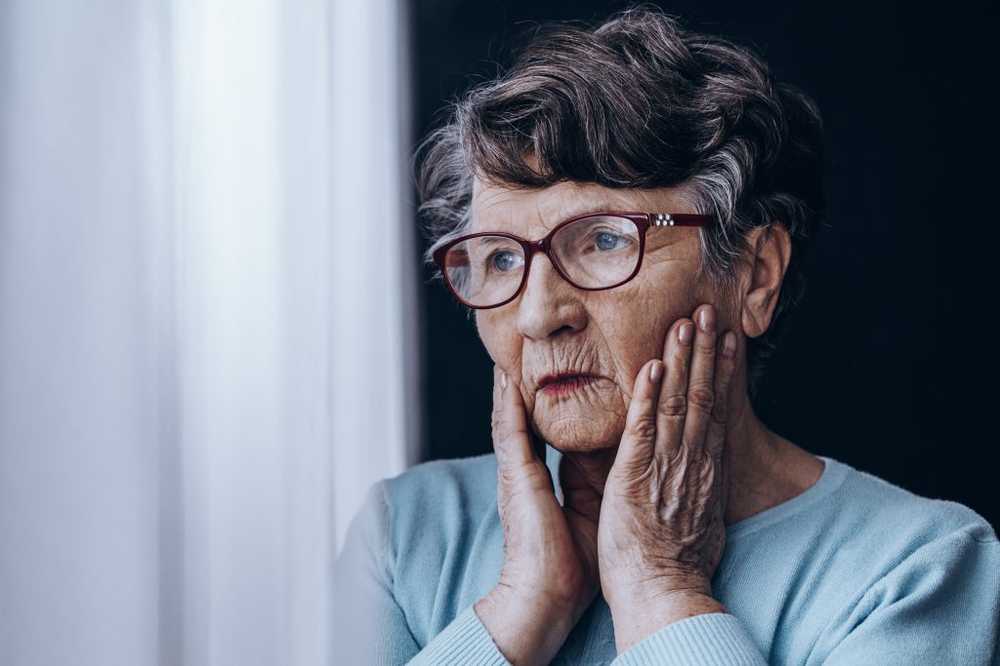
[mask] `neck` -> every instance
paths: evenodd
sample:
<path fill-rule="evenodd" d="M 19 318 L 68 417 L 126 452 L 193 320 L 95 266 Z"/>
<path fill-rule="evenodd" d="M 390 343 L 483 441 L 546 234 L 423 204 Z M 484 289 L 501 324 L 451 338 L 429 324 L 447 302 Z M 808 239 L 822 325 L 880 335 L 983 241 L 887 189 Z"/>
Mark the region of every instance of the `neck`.
<path fill-rule="evenodd" d="M 768 429 L 754 412 L 747 393 L 743 390 L 730 411 L 726 439 L 723 452 L 724 464 L 727 470 L 727 484 L 724 523 L 728 525 L 742 520 L 782 501 L 787 493 L 780 490 L 789 479 L 782 477 L 783 460 L 792 444 Z"/>

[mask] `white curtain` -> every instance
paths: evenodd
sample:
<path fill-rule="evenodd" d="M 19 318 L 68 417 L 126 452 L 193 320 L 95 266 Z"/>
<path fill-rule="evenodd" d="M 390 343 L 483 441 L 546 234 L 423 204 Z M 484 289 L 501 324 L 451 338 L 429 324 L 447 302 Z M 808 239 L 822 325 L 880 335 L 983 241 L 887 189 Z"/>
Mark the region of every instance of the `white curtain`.
<path fill-rule="evenodd" d="M 73 2 L 10 0 L 0 5 L 0 665 L 326 665 L 330 566 L 368 485 L 409 467 L 417 456 L 415 266 L 406 162 L 408 103 L 406 20 L 395 0 L 348 4 L 337 0 L 213 0 Z"/>

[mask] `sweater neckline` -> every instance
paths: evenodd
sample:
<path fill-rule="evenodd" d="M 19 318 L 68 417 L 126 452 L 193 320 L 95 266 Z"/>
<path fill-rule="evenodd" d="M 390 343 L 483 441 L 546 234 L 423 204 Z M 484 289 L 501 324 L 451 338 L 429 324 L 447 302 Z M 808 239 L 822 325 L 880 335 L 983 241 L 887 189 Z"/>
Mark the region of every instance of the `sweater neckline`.
<path fill-rule="evenodd" d="M 817 455 L 824 463 L 824 469 L 817 481 L 811 486 L 799 494 L 783 502 L 744 519 L 726 526 L 727 541 L 759 530 L 777 523 L 803 511 L 807 508 L 828 497 L 841 485 L 850 469 L 848 465 L 828 456 Z"/>
<path fill-rule="evenodd" d="M 817 455 L 824 463 L 824 468 L 820 476 L 814 484 L 797 495 L 783 502 L 727 526 L 726 537 L 728 541 L 759 530 L 784 520 L 832 494 L 843 482 L 851 468 L 847 464 L 828 456 Z M 559 480 L 559 463 L 563 453 L 546 443 L 546 464 L 552 476 L 558 501 L 562 505 L 564 501 Z"/>

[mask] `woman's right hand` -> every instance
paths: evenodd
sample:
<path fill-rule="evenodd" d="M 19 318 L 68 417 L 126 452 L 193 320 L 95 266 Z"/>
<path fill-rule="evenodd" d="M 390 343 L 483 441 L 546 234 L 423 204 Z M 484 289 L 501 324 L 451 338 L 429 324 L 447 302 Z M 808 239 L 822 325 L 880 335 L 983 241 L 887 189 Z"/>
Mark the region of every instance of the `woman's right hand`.
<path fill-rule="evenodd" d="M 531 431 L 520 390 L 502 370 L 494 366 L 492 438 L 497 460 L 497 492 L 498 510 L 504 533 L 504 561 L 497 586 L 477 603 L 474 609 L 505 657 L 513 663 L 549 663 L 579 618 L 599 591 L 595 521 L 594 532 L 571 524 L 555 496 L 552 478 L 544 461 L 544 444 Z"/>

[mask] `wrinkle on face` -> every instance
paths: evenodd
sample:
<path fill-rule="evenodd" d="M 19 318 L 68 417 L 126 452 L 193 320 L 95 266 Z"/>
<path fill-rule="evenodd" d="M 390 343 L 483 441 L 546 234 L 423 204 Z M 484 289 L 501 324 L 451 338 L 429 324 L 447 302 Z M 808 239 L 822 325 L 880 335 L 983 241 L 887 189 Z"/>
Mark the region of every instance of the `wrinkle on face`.
<path fill-rule="evenodd" d="M 639 273 L 630 282 L 612 289 L 596 291 L 580 290 L 565 282 L 540 254 L 533 258 L 529 280 L 516 299 L 501 307 L 476 311 L 476 328 L 493 361 L 518 381 L 533 427 L 547 442 L 561 451 L 588 451 L 618 447 L 637 372 L 649 359 L 662 357 L 666 333 L 678 318 L 689 317 L 698 303 L 714 301 L 714 292 L 697 278 L 701 263 L 699 231 L 695 228 L 650 228 Z M 562 220 L 592 209 L 682 213 L 695 212 L 688 192 L 682 188 L 632 189 L 606 188 L 596 184 L 565 181 L 543 189 L 512 189 L 475 180 L 472 207 L 473 231 L 502 231 L 533 240 L 542 237 Z M 537 382 L 543 375 L 556 371 L 587 372 L 608 378 L 584 385 L 569 394 L 556 397 L 537 391 Z M 526 290 L 547 289 L 545 294 L 532 293 L 526 299 Z M 540 269 L 545 270 L 545 280 L 532 274 Z M 521 310 L 545 307 L 545 312 Z"/>

